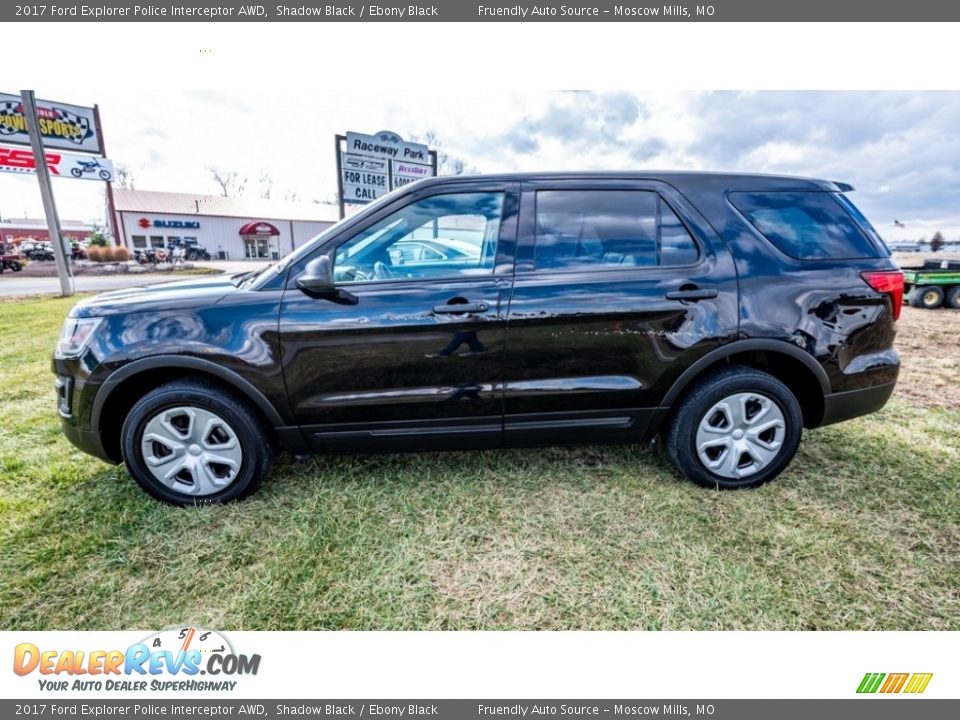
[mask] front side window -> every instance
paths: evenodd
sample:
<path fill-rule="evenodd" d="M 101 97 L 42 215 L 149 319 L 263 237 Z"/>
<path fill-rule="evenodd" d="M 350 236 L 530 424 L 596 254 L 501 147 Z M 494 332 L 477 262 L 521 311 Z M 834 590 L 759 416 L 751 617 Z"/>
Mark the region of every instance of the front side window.
<path fill-rule="evenodd" d="M 781 251 L 797 259 L 806 260 L 873 258 L 880 256 L 879 250 L 860 229 L 851 215 L 827 192 L 734 192 L 729 194 L 730 202 L 759 232 Z"/>
<path fill-rule="evenodd" d="M 537 192 L 536 204 L 535 270 L 546 271 L 688 265 L 696 262 L 699 257 L 698 247 L 689 232 L 671 208 L 655 192 L 627 190 L 560 190 Z"/>
<path fill-rule="evenodd" d="M 504 194 L 500 191 L 441 195 L 426 198 L 406 206 L 369 227 L 338 248 L 334 264 L 334 277 L 337 282 L 366 282 L 396 279 L 438 278 L 492 274 L 503 208 Z"/>

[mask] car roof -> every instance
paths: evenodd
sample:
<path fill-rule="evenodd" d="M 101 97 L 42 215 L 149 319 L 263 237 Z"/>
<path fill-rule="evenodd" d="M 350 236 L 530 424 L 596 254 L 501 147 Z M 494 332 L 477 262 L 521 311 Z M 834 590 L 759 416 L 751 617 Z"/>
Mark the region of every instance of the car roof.
<path fill-rule="evenodd" d="M 846 183 L 798 176 L 771 174 L 693 171 L 563 171 L 557 172 L 539 172 L 444 176 L 424 179 L 415 183 L 421 187 L 428 185 L 475 181 L 531 182 L 569 180 L 573 181 L 608 180 L 646 180 L 661 181 L 681 189 L 710 189 L 725 188 L 731 190 L 745 189 L 812 190 L 839 192 L 852 191 L 853 187 Z"/>

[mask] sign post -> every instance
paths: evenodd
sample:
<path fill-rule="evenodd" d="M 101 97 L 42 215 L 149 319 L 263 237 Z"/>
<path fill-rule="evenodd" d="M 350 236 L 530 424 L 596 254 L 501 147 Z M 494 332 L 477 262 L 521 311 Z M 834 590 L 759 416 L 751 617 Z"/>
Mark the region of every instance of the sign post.
<path fill-rule="evenodd" d="M 21 97 L 25 116 L 27 120 L 27 128 L 33 153 L 47 223 L 51 239 L 60 282 L 62 296 L 68 297 L 73 294 L 72 282 L 63 244 L 60 223 L 54 200 L 48 167 L 39 128 L 40 126 L 34 93 L 30 90 L 22 90 Z"/>
<path fill-rule="evenodd" d="M 31 151 L 0 145 L 0 172 L 36 172 L 39 183 L 62 290 L 64 297 L 72 294 L 72 275 L 63 242 L 62 233 L 52 191 L 51 176 L 107 182 L 108 219 L 116 245 L 122 240 L 118 234 L 111 182 L 114 176 L 113 163 L 106 158 L 98 107 L 87 107 L 35 99 L 34 91 L 21 91 L 20 96 L 0 92 L 0 142 L 30 146 Z"/>
<path fill-rule="evenodd" d="M 406 141 L 395 132 L 381 131 L 373 135 L 352 132 L 335 136 L 335 145 L 338 181 L 338 199 L 340 218 L 345 217 L 345 204 L 365 204 L 378 199 L 392 190 L 423 178 L 437 176 L 437 153 L 423 144 Z"/>
<path fill-rule="evenodd" d="M 121 237 L 120 232 L 120 226 L 116 219 L 115 203 L 111 179 L 106 181 L 106 194 L 108 221 L 114 240 L 115 246 L 126 245 L 125 238 Z M 93 109 L 96 132 L 100 142 L 100 156 L 106 159 L 106 152 L 105 145 L 103 141 L 103 135 L 99 110 L 99 106 L 95 104 Z"/>

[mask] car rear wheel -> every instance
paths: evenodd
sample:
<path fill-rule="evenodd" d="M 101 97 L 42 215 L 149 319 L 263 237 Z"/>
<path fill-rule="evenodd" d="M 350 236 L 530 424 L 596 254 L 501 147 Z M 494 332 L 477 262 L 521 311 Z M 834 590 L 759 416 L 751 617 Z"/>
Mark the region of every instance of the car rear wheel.
<path fill-rule="evenodd" d="M 172 382 L 153 390 L 138 401 L 127 416 L 121 432 L 124 461 L 135 480 L 152 496 L 175 505 L 222 503 L 241 498 L 254 491 L 269 471 L 274 454 L 267 430 L 259 417 L 240 396 L 218 385 L 198 379 Z"/>
<path fill-rule="evenodd" d="M 797 400 L 789 388 L 772 375 L 747 367 L 729 366 L 701 380 L 678 405 L 665 430 L 665 449 L 672 463 L 685 476 L 702 486 L 720 489 L 755 487 L 772 480 L 789 464 L 798 447 L 802 431 L 802 414 Z"/>

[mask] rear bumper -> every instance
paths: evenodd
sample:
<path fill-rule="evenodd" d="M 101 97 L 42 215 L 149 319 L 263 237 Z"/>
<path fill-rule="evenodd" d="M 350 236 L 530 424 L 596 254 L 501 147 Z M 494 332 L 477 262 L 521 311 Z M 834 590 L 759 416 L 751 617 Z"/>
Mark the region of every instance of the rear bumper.
<path fill-rule="evenodd" d="M 826 395 L 824 399 L 824 411 L 820 426 L 832 424 L 874 412 L 880 409 L 886 404 L 893 392 L 896 382 L 889 383 Z"/>

